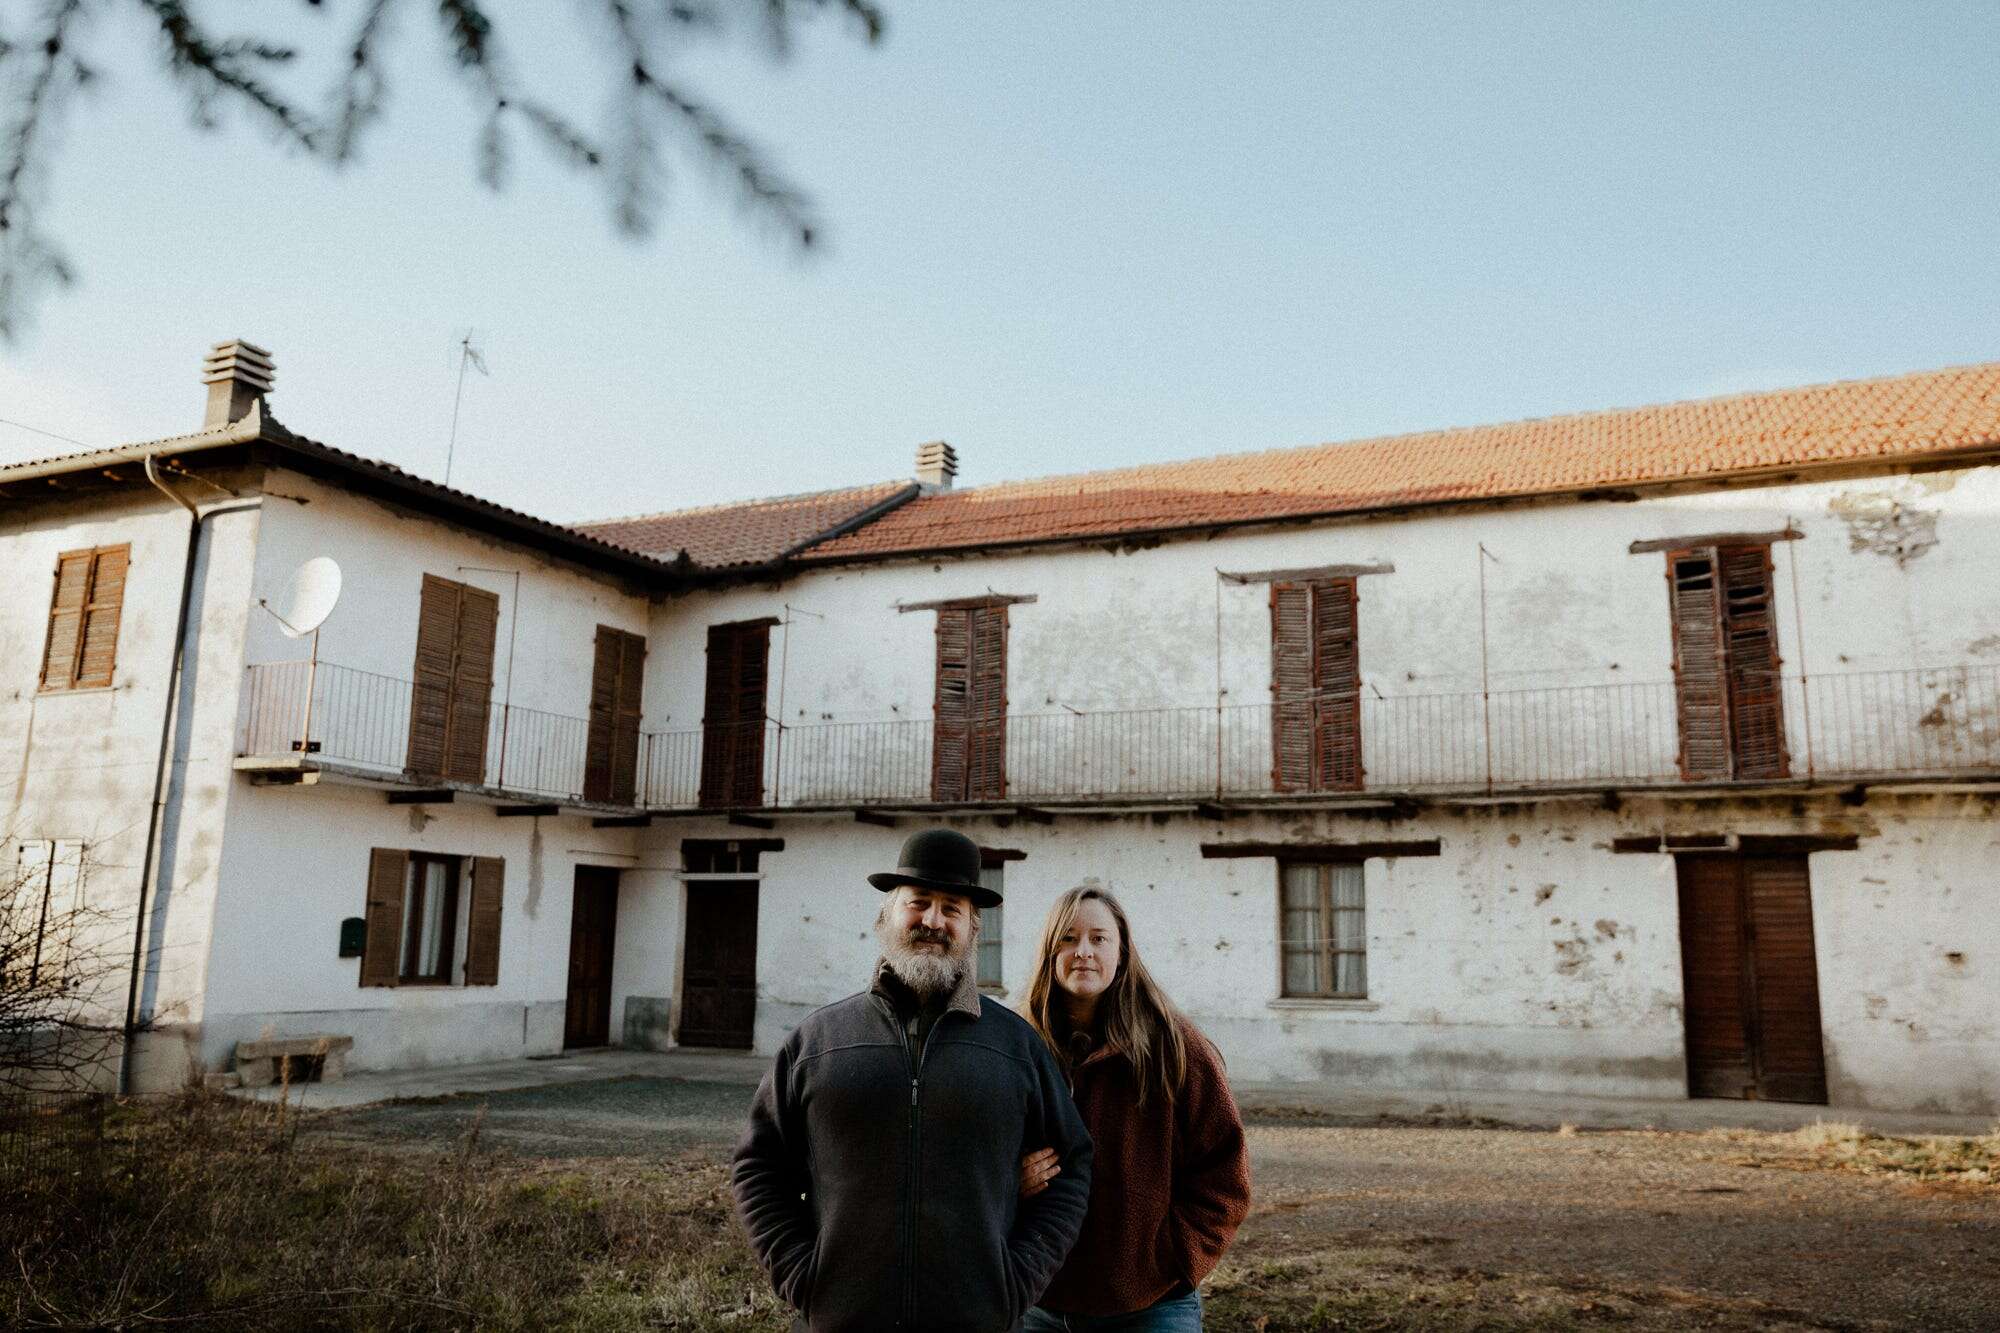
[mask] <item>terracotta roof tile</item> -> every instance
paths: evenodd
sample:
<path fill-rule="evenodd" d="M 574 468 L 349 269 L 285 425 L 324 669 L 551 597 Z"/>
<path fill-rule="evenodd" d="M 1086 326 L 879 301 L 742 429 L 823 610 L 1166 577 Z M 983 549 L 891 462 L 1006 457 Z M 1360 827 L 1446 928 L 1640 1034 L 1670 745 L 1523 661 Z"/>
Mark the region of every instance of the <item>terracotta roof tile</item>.
<path fill-rule="evenodd" d="M 800 559 L 815 562 L 1128 534 L 1371 510 L 1412 504 L 1567 493 L 1606 487 L 1639 486 L 1808 466 L 1921 458 L 2000 443 L 2000 362 L 1895 377 L 1196 460 L 992 485 L 919 498 L 848 534 L 815 546 Z"/>
<path fill-rule="evenodd" d="M 698 567 L 726 568 L 765 563 L 791 553 L 845 527 L 870 512 L 915 493 L 915 482 L 887 481 L 869 485 L 572 525 L 580 533 L 640 553 L 671 561 L 683 549 Z"/>

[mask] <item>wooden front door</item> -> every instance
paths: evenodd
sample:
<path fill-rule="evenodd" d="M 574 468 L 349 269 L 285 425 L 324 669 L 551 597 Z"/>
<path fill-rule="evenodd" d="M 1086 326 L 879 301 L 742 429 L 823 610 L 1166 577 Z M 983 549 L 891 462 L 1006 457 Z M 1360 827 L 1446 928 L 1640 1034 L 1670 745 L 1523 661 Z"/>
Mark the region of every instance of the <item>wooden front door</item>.
<path fill-rule="evenodd" d="M 612 970 L 619 881 L 619 871 L 601 867 L 579 866 L 576 870 L 570 948 L 564 1043 L 566 1048 L 604 1046 L 609 1040 Z"/>
<path fill-rule="evenodd" d="M 754 881 L 687 882 L 687 909 L 681 1021 L 678 1038 L 682 1045 L 745 1049 L 752 1047 L 755 1011 L 758 886 Z"/>
<path fill-rule="evenodd" d="M 1823 1104 L 1827 1102 L 1807 861 L 1803 855 L 1688 855 L 1677 858 L 1689 1090 L 1692 1097 L 1721 1097 Z"/>

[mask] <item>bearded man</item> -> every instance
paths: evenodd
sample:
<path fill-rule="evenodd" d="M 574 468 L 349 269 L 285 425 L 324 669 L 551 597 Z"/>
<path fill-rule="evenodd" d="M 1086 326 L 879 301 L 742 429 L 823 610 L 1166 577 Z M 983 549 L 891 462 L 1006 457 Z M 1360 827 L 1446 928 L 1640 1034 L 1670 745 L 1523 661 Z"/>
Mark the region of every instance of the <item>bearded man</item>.
<path fill-rule="evenodd" d="M 1078 1234 L 1088 1200 L 1091 1145 L 1054 1059 L 1025 1021 L 976 989 L 977 908 L 998 905 L 1002 895 L 980 884 L 980 851 L 965 835 L 943 828 L 918 832 L 904 843 L 896 870 L 869 875 L 870 884 L 891 895 L 875 920 L 880 953 L 869 989 L 809 1014 L 781 1048 L 759 1088 L 732 1166 L 735 1201 L 756 1257 L 804 1329 L 992 1333 L 1014 1329 L 1057 1270 Z M 1061 1172 L 1042 1194 L 1020 1198 L 1018 1164 L 1023 1154 L 1048 1143 L 1057 1150 Z"/>

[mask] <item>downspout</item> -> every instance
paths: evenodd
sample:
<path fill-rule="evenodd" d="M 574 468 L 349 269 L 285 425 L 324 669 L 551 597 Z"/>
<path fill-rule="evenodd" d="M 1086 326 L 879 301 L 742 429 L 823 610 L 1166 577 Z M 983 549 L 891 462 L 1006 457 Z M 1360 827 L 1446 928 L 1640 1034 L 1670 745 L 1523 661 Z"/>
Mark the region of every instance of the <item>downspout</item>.
<path fill-rule="evenodd" d="M 119 1071 L 119 1095 L 130 1095 L 133 1042 L 138 1025 L 138 1001 L 148 910 L 156 873 L 155 862 L 169 766 L 169 755 L 185 658 L 185 644 L 201 531 L 207 519 L 217 514 L 258 507 L 262 499 L 216 505 L 205 511 L 163 483 L 156 470 L 154 453 L 143 457 L 144 475 L 152 485 L 191 514 L 173 641 L 173 650 L 163 713 L 145 850 L 141 862 L 141 881 L 136 914 Z"/>

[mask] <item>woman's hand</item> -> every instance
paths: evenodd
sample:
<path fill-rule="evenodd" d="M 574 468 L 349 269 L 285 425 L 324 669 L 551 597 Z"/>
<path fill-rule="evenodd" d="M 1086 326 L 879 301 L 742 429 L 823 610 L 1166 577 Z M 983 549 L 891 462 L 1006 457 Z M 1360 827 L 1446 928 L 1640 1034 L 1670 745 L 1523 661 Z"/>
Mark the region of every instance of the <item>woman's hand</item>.
<path fill-rule="evenodd" d="M 1024 1199 L 1032 1197 L 1045 1190 L 1050 1182 L 1061 1170 L 1058 1155 L 1054 1147 L 1042 1149 L 1024 1156 L 1020 1165 L 1020 1197 Z"/>

